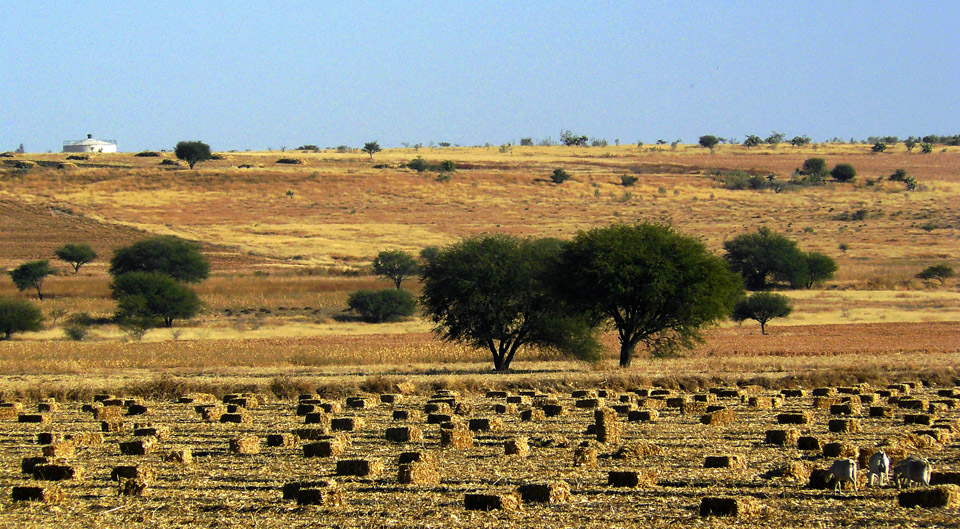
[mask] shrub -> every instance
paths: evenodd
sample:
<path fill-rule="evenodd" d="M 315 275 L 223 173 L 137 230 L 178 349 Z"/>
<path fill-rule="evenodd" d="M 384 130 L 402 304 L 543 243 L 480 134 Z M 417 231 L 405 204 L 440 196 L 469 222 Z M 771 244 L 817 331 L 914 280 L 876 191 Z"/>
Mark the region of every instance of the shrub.
<path fill-rule="evenodd" d="M 416 308 L 416 299 L 411 293 L 405 290 L 391 289 L 376 290 L 362 290 L 355 292 L 348 297 L 348 308 L 359 314 L 364 321 L 371 323 L 378 323 L 395 320 L 414 315 Z"/>
<path fill-rule="evenodd" d="M 623 174 L 621 177 L 621 185 L 625 187 L 630 187 L 636 184 L 639 178 L 633 175 Z"/>
<path fill-rule="evenodd" d="M 795 147 L 800 147 L 808 144 L 812 141 L 808 136 L 804 135 L 802 136 L 796 136 L 791 139 L 791 144 Z"/>
<path fill-rule="evenodd" d="M 189 165 L 192 170 L 196 163 L 210 159 L 212 155 L 209 145 L 199 141 L 181 141 L 176 144 L 174 152 L 177 159 L 186 161 Z"/>
<path fill-rule="evenodd" d="M 746 139 L 744 140 L 743 145 L 749 148 L 758 146 L 762 144 L 763 140 L 759 136 L 753 135 L 748 135 Z"/>
<path fill-rule="evenodd" d="M 927 154 L 932 153 L 933 148 L 933 144 L 928 142 L 925 142 L 921 144 L 921 151 L 923 154 Z"/>
<path fill-rule="evenodd" d="M 708 148 L 712 152 L 719 143 L 719 139 L 713 135 L 704 135 L 699 138 L 699 145 L 705 148 Z"/>
<path fill-rule="evenodd" d="M 942 285 L 944 285 L 947 279 L 955 275 L 955 272 L 952 267 L 944 264 L 930 266 L 916 275 L 917 278 L 924 280 L 937 280 Z"/>
<path fill-rule="evenodd" d="M 881 141 L 877 141 L 879 142 L 874 143 L 871 149 L 872 153 L 880 153 L 884 152 L 887 148 L 887 144 Z"/>
<path fill-rule="evenodd" d="M 166 166 L 179 166 L 180 164 L 177 160 L 169 159 L 165 159 L 161 161 L 159 165 Z"/>
<path fill-rule="evenodd" d="M 801 172 L 806 175 L 827 175 L 826 163 L 825 159 L 821 158 L 809 158 L 804 161 Z"/>
<path fill-rule="evenodd" d="M 898 168 L 893 174 L 889 175 L 888 179 L 891 181 L 900 182 L 904 182 L 908 177 L 906 170 L 902 168 Z"/>
<path fill-rule="evenodd" d="M 315 152 L 320 150 L 318 146 L 313 144 L 305 144 L 307 145 L 302 145 L 297 148 L 297 150 L 306 151 L 313 151 Z"/>
<path fill-rule="evenodd" d="M 63 329 L 65 336 L 72 341 L 83 341 L 88 335 L 90 326 L 78 324 L 67 324 Z"/>
<path fill-rule="evenodd" d="M 454 162 L 450 160 L 444 160 L 439 166 L 440 171 L 445 172 L 452 172 L 456 170 L 456 166 Z"/>
<path fill-rule="evenodd" d="M 417 156 L 414 160 L 411 161 L 406 164 L 407 167 L 414 170 L 418 172 L 423 172 L 429 168 L 429 166 L 425 160 L 421 156 Z"/>
<path fill-rule="evenodd" d="M 302 159 L 296 158 L 280 158 L 282 159 L 278 159 L 276 163 L 281 164 L 302 164 L 304 163 Z"/>
<path fill-rule="evenodd" d="M 143 151 L 133 155 L 136 157 L 161 157 L 160 153 L 153 151 Z"/>
<path fill-rule="evenodd" d="M 849 164 L 842 163 L 836 165 L 830 172 L 831 176 L 838 182 L 846 182 L 853 181 L 856 176 L 856 171 L 853 166 Z"/>
<path fill-rule="evenodd" d="M 29 301 L 17 299 L 0 298 L 0 340 L 5 340 L 10 338 L 12 334 L 19 332 L 34 331 L 40 331 L 43 318 L 43 314 L 39 307 Z"/>
<path fill-rule="evenodd" d="M 520 146 L 533 146 L 534 144 L 533 139 L 529 137 L 525 137 L 520 139 Z"/>
<path fill-rule="evenodd" d="M 570 179 L 570 175 L 565 170 L 561 168 L 556 168 L 553 172 L 551 176 L 551 181 L 557 184 L 561 184 L 569 179 Z"/>
<path fill-rule="evenodd" d="M 83 161 L 91 159 L 89 154 L 77 154 L 75 155 L 69 155 L 66 160 L 76 160 Z"/>

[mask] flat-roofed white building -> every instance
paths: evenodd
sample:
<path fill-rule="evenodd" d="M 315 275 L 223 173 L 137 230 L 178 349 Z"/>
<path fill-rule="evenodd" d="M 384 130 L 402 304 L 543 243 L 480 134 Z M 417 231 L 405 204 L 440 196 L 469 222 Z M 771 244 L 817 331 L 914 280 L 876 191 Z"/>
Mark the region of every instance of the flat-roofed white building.
<path fill-rule="evenodd" d="M 93 138 L 92 134 L 88 134 L 86 139 L 71 141 L 72 140 L 64 141 L 63 146 L 63 152 L 90 153 L 113 153 L 117 152 L 117 142 L 114 140 L 101 140 Z"/>

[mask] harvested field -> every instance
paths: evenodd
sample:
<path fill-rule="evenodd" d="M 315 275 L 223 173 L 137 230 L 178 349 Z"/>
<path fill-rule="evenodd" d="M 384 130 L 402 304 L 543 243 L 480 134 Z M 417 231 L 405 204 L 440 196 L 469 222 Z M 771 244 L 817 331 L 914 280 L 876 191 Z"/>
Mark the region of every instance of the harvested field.
<path fill-rule="evenodd" d="M 855 525 L 949 524 L 955 515 L 948 509 L 907 509 L 899 504 L 935 507 L 953 503 L 919 490 L 914 496 L 899 494 L 895 487 L 863 487 L 857 492 L 805 488 L 810 469 L 826 469 L 833 459 L 799 449 L 795 443 L 778 446 L 765 441 L 777 427 L 780 410 L 754 407 L 740 397 L 719 397 L 716 402 L 735 413 L 730 423 L 707 425 L 678 408 L 664 408 L 656 423 L 617 421 L 621 439 L 614 445 L 601 445 L 586 430 L 608 411 L 576 407 L 572 393 L 546 390 L 537 397 L 543 402 L 556 402 L 570 410 L 566 415 L 525 422 L 518 411 L 499 415 L 501 429 L 474 431 L 472 444 L 441 448 L 441 432 L 472 433 L 462 426 L 447 430 L 420 417 L 409 426 L 422 429 L 422 441 L 393 443 L 385 432 L 395 429 L 394 410 L 420 410 L 435 394 L 406 394 L 401 403 L 376 403 L 349 411 L 351 418 L 363 420 L 365 428 L 318 443 L 336 443 L 340 452 L 312 458 L 292 439 L 304 430 L 296 399 L 271 398 L 249 411 L 249 423 L 205 422 L 190 403 L 172 399 L 144 401 L 151 410 L 150 425 L 137 427 L 166 433 L 132 440 L 128 432 L 103 432 L 103 443 L 77 444 L 69 468 L 46 462 L 38 473 L 57 482 L 31 490 L 36 482 L 21 471 L 20 462 L 41 455 L 38 435 L 53 431 L 76 440 L 100 429 L 98 421 L 77 402 L 61 402 L 45 424 L 0 421 L 0 483 L 8 493 L 0 501 L 4 524 L 28 524 L 48 503 L 58 501 L 66 508 L 45 514 L 42 523 L 64 527 L 80 526 L 93 515 L 106 527 L 129 526 L 149 515 L 152 523 L 168 526 L 186 523 L 242 525 L 253 523 L 297 527 L 309 522 L 306 504 L 318 504 L 328 525 L 359 527 L 415 519 L 424 525 L 522 527 L 534 525 L 635 526 L 654 527 L 691 524 L 702 515 L 743 517 L 737 525 L 794 527 L 814 525 L 825 516 L 842 518 Z M 804 409 L 812 421 L 795 427 L 799 433 L 867 451 L 883 443 L 903 446 L 912 454 L 929 458 L 940 476 L 960 472 L 960 444 L 924 443 L 902 420 L 911 411 L 898 409 L 892 417 L 859 417 L 860 430 L 831 433 L 829 410 L 815 409 L 812 396 L 791 398 L 791 405 Z M 485 391 L 443 397 L 476 410 L 464 420 L 482 419 L 493 404 Z M 916 387 L 911 398 L 932 398 L 940 387 Z M 120 443 L 139 443 L 152 439 L 150 450 L 121 450 Z M 504 447 L 524 444 L 530 457 L 509 456 Z M 575 465 L 574 452 L 594 455 L 593 464 Z M 628 391 L 602 388 L 613 402 Z M 750 389 L 758 397 L 773 397 L 779 390 Z M 960 410 L 948 410 L 942 420 L 960 421 Z M 680 389 L 674 395 L 693 397 Z"/>

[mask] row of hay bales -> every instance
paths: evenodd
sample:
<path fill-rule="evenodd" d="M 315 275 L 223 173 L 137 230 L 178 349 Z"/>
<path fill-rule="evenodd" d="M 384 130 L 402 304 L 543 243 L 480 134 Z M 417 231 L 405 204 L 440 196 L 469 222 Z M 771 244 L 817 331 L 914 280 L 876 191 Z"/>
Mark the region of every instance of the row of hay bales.
<path fill-rule="evenodd" d="M 675 407 L 680 414 L 703 414 L 701 421 L 704 425 L 727 424 L 737 419 L 732 407 L 743 406 L 769 409 L 781 407 L 790 400 L 805 396 L 775 396 L 751 395 L 737 389 L 722 389 L 686 397 L 666 390 L 639 390 L 620 395 L 602 391 L 571 394 L 574 408 L 592 410 L 595 422 L 592 426 L 597 443 L 608 445 L 619 443 L 624 424 L 620 419 L 623 415 L 629 421 L 633 411 L 660 411 Z M 349 445 L 349 437 L 334 433 L 359 430 L 364 426 L 362 417 L 331 417 L 343 410 L 339 403 L 308 395 L 298 400 L 296 414 L 304 416 L 305 428 L 267 440 L 268 446 L 291 446 L 319 431 L 331 437 L 304 444 L 305 456 L 308 445 L 327 443 L 328 454 L 341 455 L 332 446 L 340 445 L 341 449 Z M 469 439 L 456 446 L 463 449 L 473 447 L 472 432 L 501 431 L 504 423 L 497 417 L 479 417 L 460 419 L 477 411 L 480 407 L 460 399 L 458 394 L 448 392 L 432 395 L 423 408 L 428 423 L 441 426 L 441 445 L 453 446 L 457 437 Z M 533 410 L 540 410 L 546 418 L 546 408 L 550 407 L 553 417 L 564 416 L 569 408 L 564 399 L 531 391 L 516 395 L 490 392 L 487 399 L 505 401 L 493 405 L 494 413 L 509 414 L 528 412 L 526 421 L 534 418 Z M 234 422 L 222 418 L 229 415 L 241 416 L 236 422 L 250 422 L 248 411 L 263 401 L 252 395 L 232 395 L 222 399 L 180 399 L 185 403 L 194 403 L 198 412 L 207 420 Z M 608 475 L 608 486 L 647 486 L 656 484 L 656 473 L 640 470 L 613 470 Z M 362 396 L 346 398 L 345 407 L 358 410 L 384 405 L 395 407 L 403 402 L 403 395 L 382 395 L 378 397 Z M 376 460 L 344 460 L 337 462 L 337 475 L 364 476 L 378 474 Z M 401 443 L 424 441 L 419 424 L 387 428 L 383 437 L 389 441 Z M 145 430 L 139 434 L 153 440 L 137 440 L 145 454 L 163 438 L 163 428 L 145 424 L 134 425 L 134 432 Z M 231 451 L 240 454 L 258 452 L 261 439 L 255 436 L 241 436 L 231 441 Z M 136 415 L 130 409 L 143 403 L 123 401 L 119 403 L 102 399 L 86 410 L 95 415 L 108 408 L 128 408 L 120 415 Z M 504 442 L 504 453 L 529 454 L 529 441 L 518 437 Z M 595 465 L 597 449 L 591 442 L 575 449 L 574 460 L 589 466 L 591 448 Z M 399 421 L 423 420 L 420 410 L 395 408 L 393 418 Z M 720 406 L 719 399 L 735 399 L 736 403 Z M 736 458 L 727 458 L 726 466 L 737 466 Z M 398 463 L 398 481 L 405 463 Z M 814 409 L 822 409 L 822 402 L 814 401 Z M 703 466 L 722 465 L 719 459 Z M 815 395 L 815 398 L 837 398 L 829 395 Z M 707 416 L 726 417 L 715 421 Z M 223 413 L 208 413 L 212 408 Z M 837 395 L 855 395 L 837 391 Z M 910 399 L 901 399 L 914 406 Z M 417 473 L 408 468 L 407 474 Z M 341 475 L 341 461 L 345 465 Z M 746 508 L 733 511 L 750 511 Z"/>

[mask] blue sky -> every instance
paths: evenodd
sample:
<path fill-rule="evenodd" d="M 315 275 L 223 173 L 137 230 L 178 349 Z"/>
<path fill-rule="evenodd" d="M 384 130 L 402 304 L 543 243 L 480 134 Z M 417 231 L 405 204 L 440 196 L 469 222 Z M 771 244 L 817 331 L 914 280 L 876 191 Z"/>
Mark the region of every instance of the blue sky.
<path fill-rule="evenodd" d="M 216 150 L 294 147 L 302 144 L 359 146 L 376 139 L 385 147 L 444 141 L 465 145 L 516 142 L 522 137 L 557 139 L 563 129 L 613 142 L 694 141 L 703 133 L 737 138 L 776 131 L 820 140 L 878 135 L 960 134 L 960 2 L 578 2 L 448 2 L 3 2 L 7 16 L 0 33 L 1 81 L 0 150 L 59 151 L 63 140 L 80 138 L 89 132 L 100 138 L 118 140 L 120 151 L 171 148 L 181 139 L 200 139 Z"/>

